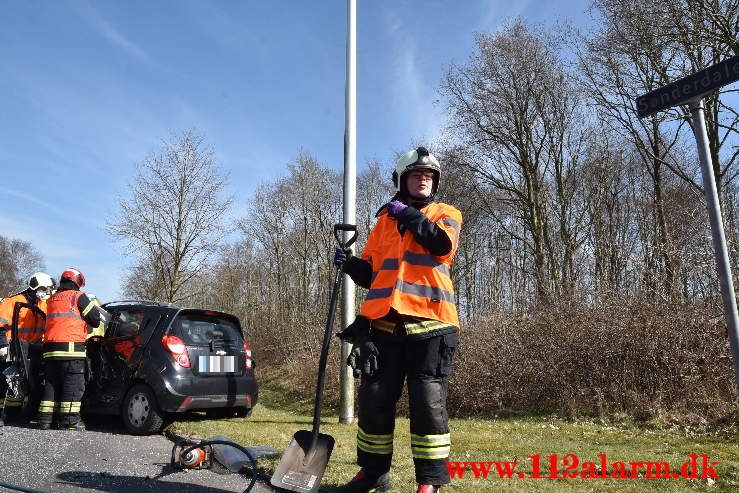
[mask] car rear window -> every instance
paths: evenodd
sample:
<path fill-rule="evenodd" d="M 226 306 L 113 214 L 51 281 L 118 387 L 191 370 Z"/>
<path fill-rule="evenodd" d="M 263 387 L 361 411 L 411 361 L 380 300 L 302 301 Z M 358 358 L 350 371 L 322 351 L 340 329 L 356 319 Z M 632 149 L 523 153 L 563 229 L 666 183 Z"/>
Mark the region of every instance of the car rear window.
<path fill-rule="evenodd" d="M 142 322 L 145 316 L 145 312 L 141 310 L 121 310 L 112 312 L 111 320 L 106 329 L 106 336 L 111 337 L 123 337 L 140 335 L 142 328 Z"/>
<path fill-rule="evenodd" d="M 184 313 L 177 316 L 173 324 L 174 332 L 187 344 L 209 344 L 213 341 L 234 342 L 240 343 L 241 337 L 239 328 L 232 319 L 201 313 Z"/>

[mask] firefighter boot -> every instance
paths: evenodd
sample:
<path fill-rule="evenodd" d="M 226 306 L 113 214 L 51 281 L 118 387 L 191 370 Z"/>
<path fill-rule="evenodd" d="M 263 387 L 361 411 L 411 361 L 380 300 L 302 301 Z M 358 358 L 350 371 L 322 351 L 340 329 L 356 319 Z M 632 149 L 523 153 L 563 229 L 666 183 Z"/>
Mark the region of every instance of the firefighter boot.
<path fill-rule="evenodd" d="M 356 493 L 385 492 L 391 490 L 391 483 L 389 473 L 378 474 L 374 474 L 362 468 L 350 482 L 338 488 L 336 493 Z"/>
<path fill-rule="evenodd" d="M 63 428 L 63 429 L 77 431 L 86 431 L 86 426 L 83 421 L 79 421 L 73 425 L 69 425 Z"/>
<path fill-rule="evenodd" d="M 432 485 L 424 484 L 419 484 L 418 488 L 416 493 L 436 493 L 440 492 L 440 488 L 441 487 Z"/>

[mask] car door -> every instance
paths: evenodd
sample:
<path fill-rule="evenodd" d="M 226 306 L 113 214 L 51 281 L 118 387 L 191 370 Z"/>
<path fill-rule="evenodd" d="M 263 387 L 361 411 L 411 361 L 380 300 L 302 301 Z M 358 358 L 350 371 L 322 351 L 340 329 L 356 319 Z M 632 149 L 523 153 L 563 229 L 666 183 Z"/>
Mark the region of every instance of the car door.
<path fill-rule="evenodd" d="M 123 398 L 130 384 L 131 379 L 140 365 L 144 346 L 150 337 L 158 319 L 156 312 L 139 307 L 111 309 L 111 321 L 97 351 L 97 357 L 92 366 L 96 391 L 96 400 L 103 405 L 117 406 Z"/>

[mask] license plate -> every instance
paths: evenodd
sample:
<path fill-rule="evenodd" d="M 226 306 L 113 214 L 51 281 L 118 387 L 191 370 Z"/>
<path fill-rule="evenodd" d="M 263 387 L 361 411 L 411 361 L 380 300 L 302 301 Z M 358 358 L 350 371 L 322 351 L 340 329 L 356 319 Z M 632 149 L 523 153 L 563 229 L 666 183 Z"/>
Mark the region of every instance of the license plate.
<path fill-rule="evenodd" d="M 235 370 L 235 358 L 233 355 L 229 356 L 203 356 L 198 357 L 198 370 L 202 373 L 233 373 Z"/>

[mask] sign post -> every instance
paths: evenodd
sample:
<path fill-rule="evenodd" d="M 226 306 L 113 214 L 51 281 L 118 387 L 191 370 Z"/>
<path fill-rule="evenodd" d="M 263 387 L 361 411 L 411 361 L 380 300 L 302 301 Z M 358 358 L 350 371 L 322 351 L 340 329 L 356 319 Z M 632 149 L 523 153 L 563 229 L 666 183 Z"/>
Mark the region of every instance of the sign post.
<path fill-rule="evenodd" d="M 345 117 L 344 168 L 343 222 L 349 224 L 356 224 L 356 71 L 356 0 L 347 0 L 347 31 L 346 64 Z M 341 346 L 340 379 L 340 402 L 339 423 L 352 423 L 354 419 L 354 382 L 352 369 L 345 364 L 351 350 L 351 344 L 342 341 Z M 353 281 L 345 274 L 343 285 L 342 329 L 354 320 L 355 306 L 355 287 Z M 348 232 L 345 232 L 344 241 L 348 240 Z"/>
<path fill-rule="evenodd" d="M 724 61 L 637 98 L 637 113 L 640 119 L 660 111 L 681 104 L 689 104 L 692 126 L 697 145 L 701 168 L 718 274 L 729 338 L 733 356 L 735 383 L 739 392 L 739 319 L 731 270 L 724 232 L 722 217 L 707 136 L 703 98 L 706 94 L 724 85 L 739 80 L 739 54 Z"/>

